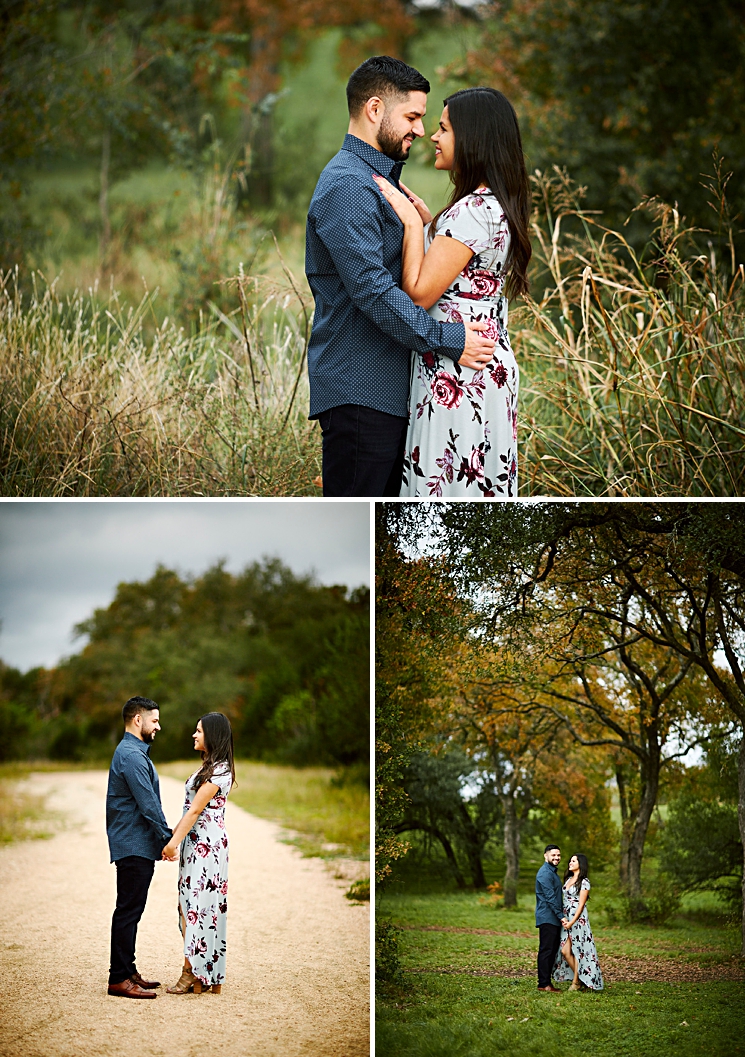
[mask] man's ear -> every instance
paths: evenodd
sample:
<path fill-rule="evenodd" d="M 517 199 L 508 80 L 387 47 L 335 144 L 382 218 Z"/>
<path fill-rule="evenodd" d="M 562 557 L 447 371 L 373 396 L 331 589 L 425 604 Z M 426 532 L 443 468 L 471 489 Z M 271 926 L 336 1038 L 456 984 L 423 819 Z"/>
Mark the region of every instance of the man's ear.
<path fill-rule="evenodd" d="M 374 125 L 378 124 L 385 110 L 385 105 L 383 101 L 380 97 L 374 96 L 366 101 L 363 111 L 368 120 Z"/>

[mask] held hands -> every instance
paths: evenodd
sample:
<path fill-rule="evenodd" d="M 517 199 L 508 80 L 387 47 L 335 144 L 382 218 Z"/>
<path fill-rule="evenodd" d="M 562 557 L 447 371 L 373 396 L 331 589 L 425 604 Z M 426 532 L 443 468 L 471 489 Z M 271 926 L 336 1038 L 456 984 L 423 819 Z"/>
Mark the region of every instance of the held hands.
<path fill-rule="evenodd" d="M 174 845 L 171 841 L 163 848 L 162 855 L 162 861 L 176 861 L 178 857 L 178 844 Z"/>
<path fill-rule="evenodd" d="M 564 928 L 568 930 L 571 926 L 569 920 L 566 918 L 562 918 L 561 923 Z"/>
<path fill-rule="evenodd" d="M 404 224 L 413 224 L 421 227 L 423 221 L 419 211 L 414 201 L 415 196 L 409 197 L 398 190 L 387 180 L 377 174 L 373 174 L 373 178 L 379 190 Z"/>

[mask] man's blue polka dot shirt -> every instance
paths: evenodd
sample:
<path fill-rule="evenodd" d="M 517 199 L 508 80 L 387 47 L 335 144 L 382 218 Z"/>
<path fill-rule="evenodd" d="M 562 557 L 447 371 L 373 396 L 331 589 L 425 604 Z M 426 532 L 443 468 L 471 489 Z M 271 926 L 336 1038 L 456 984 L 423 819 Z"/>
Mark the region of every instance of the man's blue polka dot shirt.
<path fill-rule="evenodd" d="M 411 352 L 437 351 L 457 362 L 466 344 L 464 324 L 436 322 L 400 289 L 403 225 L 374 183 L 373 172 L 381 175 L 397 186 L 403 166 L 353 135 L 347 134 L 342 148 L 322 171 L 310 205 L 306 233 L 306 273 L 315 301 L 315 314 L 308 352 L 311 406 L 309 418 L 314 418 L 327 409 L 346 404 L 361 405 L 402 417 L 407 417 Z"/>

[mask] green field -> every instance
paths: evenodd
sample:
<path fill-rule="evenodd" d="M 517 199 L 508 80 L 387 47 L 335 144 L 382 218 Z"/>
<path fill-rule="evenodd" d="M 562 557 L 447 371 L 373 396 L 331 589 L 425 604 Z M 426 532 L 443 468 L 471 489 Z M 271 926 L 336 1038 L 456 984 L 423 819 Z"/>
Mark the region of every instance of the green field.
<path fill-rule="evenodd" d="M 368 786 L 358 781 L 341 782 L 332 769 L 317 767 L 299 768 L 246 761 L 236 761 L 236 787 L 231 793 L 231 800 L 252 814 L 279 823 L 290 831 L 288 839 L 306 855 L 333 858 L 343 855 L 364 860 L 369 859 L 369 829 L 370 811 Z M 195 762 L 181 761 L 159 766 L 159 773 L 184 780 L 195 770 Z"/>
<path fill-rule="evenodd" d="M 631 926 L 615 919 L 617 891 L 611 866 L 594 877 L 589 913 L 607 988 L 602 993 L 570 993 L 563 983 L 561 996 L 536 992 L 537 939 L 530 871 L 526 866 L 517 910 L 494 909 L 487 897 L 473 892 L 443 891 L 443 884 L 425 873 L 417 883 L 409 869 L 379 900 L 377 916 L 399 927 L 398 937 L 402 971 L 396 983 L 379 985 L 376 1013 L 376 1052 L 379 1057 L 489 1057 L 498 1052 L 529 1055 L 566 1050 L 602 1057 L 649 1054 L 718 1055 L 745 1053 L 745 972 L 739 957 L 739 931 L 712 896 L 687 897 L 678 916 L 662 926 Z"/>
<path fill-rule="evenodd" d="M 278 823 L 288 830 L 287 840 L 299 848 L 304 855 L 333 859 L 343 856 L 364 861 L 369 860 L 369 834 L 370 806 L 368 786 L 352 776 L 346 781 L 331 769 L 318 767 L 300 768 L 243 761 L 236 763 L 237 784 L 231 795 L 232 801 L 253 814 Z M 91 764 L 35 762 L 0 764 L 0 843 L 49 836 L 43 799 L 29 796 L 19 785 L 26 776 L 35 771 L 90 770 Z M 184 780 L 196 769 L 194 761 L 177 761 L 157 766 L 160 774 Z M 100 761 L 99 768 L 106 768 L 109 761 Z"/>

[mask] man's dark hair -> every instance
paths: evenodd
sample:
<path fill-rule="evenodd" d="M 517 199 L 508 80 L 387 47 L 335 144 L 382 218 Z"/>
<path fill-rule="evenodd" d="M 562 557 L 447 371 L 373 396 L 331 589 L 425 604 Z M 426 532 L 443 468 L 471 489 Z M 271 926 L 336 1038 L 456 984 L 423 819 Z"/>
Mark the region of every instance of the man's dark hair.
<path fill-rule="evenodd" d="M 125 725 L 128 725 L 137 714 L 158 709 L 159 705 L 153 700 L 138 696 L 129 699 L 122 708 L 122 715 Z"/>
<path fill-rule="evenodd" d="M 555 844 L 548 844 L 544 849 L 544 856 L 548 851 L 556 849 L 557 850 L 561 850 L 559 846 Z"/>
<path fill-rule="evenodd" d="M 349 113 L 352 118 L 356 117 L 370 98 L 375 97 L 396 96 L 403 97 L 414 91 L 429 93 L 430 85 L 420 72 L 400 60 L 387 56 L 374 56 L 362 63 L 350 76 L 346 89 Z"/>

